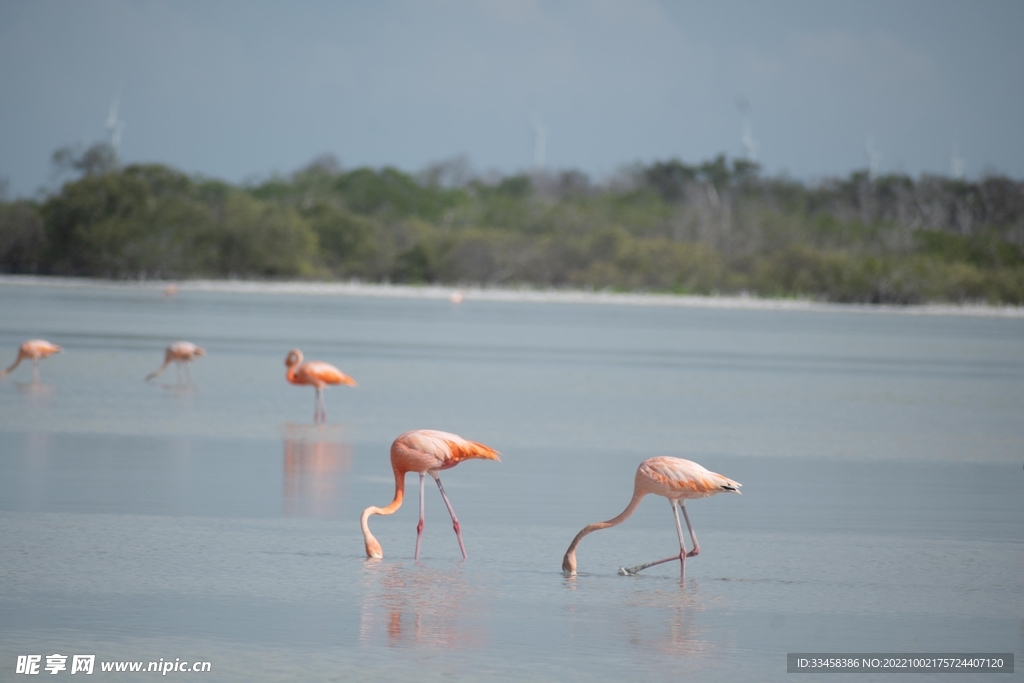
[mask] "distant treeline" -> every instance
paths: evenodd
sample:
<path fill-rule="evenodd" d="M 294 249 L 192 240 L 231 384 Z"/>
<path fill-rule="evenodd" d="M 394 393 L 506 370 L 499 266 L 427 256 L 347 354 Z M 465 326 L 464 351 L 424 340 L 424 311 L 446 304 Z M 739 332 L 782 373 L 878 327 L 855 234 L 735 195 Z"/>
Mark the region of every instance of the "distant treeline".
<path fill-rule="evenodd" d="M 392 168 L 343 170 L 328 156 L 290 175 L 244 186 L 189 176 L 159 164 L 118 166 L 108 146 L 98 145 L 83 152 L 59 151 L 53 161 L 76 177 L 42 200 L 0 201 L 0 272 L 117 278 L 179 278 L 204 277 L 347 279 L 381 282 L 577 287 L 707 294 L 746 292 L 761 296 L 801 296 L 833 301 L 903 303 L 932 301 L 1024 303 L 1024 183 L 998 175 L 971 182 L 940 177 L 870 176 L 863 172 L 810 185 L 782 177 L 765 177 L 753 163 L 721 157 L 695 166 L 675 160 L 630 168 L 598 185 L 578 171 L 480 178 L 461 159 L 435 165 L 415 176 Z"/>

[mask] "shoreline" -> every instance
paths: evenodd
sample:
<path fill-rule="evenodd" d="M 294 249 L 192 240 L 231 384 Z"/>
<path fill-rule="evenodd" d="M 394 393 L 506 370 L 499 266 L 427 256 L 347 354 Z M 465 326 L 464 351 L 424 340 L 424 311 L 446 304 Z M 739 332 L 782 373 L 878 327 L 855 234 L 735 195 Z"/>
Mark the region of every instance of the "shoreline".
<path fill-rule="evenodd" d="M 1024 319 L 1024 306 L 938 303 L 910 305 L 833 303 L 802 299 L 773 299 L 744 295 L 692 295 L 576 290 L 437 285 L 413 285 L 348 282 L 230 280 L 178 280 L 117 281 L 78 277 L 19 275 L 0 275 L 0 285 L 81 288 L 136 288 L 160 291 L 173 283 L 179 292 L 196 291 L 253 294 L 281 294 L 315 296 L 346 296 L 450 300 L 455 293 L 461 295 L 464 301 L 475 301 L 649 306 L 737 310 L 784 311 L 986 317 Z"/>

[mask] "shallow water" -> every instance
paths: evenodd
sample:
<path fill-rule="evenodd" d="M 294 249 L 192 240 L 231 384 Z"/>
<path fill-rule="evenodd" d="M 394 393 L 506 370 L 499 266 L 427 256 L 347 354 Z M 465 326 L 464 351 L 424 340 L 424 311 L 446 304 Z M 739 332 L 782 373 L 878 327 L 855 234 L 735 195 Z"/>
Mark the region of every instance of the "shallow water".
<path fill-rule="evenodd" d="M 42 336 L 66 350 L 40 364 L 41 385 L 24 365 L 0 383 L 0 680 L 12 679 L 17 654 L 94 653 L 98 660 L 210 660 L 215 680 L 386 680 L 403 674 L 422 680 L 667 680 L 681 675 L 712 681 L 785 679 L 787 652 L 1024 652 L 1024 320 L 830 312 L 730 310 L 472 300 L 455 307 L 445 300 L 189 290 L 168 298 L 152 287 L 44 287 L 0 282 L 0 354 L 10 357 L 25 338 Z M 629 499 L 636 464 L 657 453 L 691 458 L 744 484 L 744 496 L 721 495 L 687 505 L 702 548 L 681 586 L 676 565 L 657 566 L 636 577 L 618 577 L 616 568 L 668 556 L 678 544 L 665 500 L 648 498 L 624 525 L 589 536 L 579 548 L 580 576 L 570 580 L 559 573 L 562 552 L 580 526 L 618 514 Z M 403 430 L 428 427 L 452 431 L 501 449 L 504 462 L 467 462 L 441 476 L 462 524 L 470 559 L 462 561 L 441 497 L 429 486 L 423 556 L 414 563 L 417 480 L 409 476 L 407 504 L 395 516 L 370 521 L 387 558 L 364 559 L 358 513 L 393 496 L 387 446 Z M 283 359 L 291 347 L 341 367 L 361 385 L 327 390 L 328 426 L 312 426 L 313 391 L 285 383 Z M 164 346 L 185 338 L 208 349 L 191 367 L 192 385 L 177 385 L 173 368 L 153 383 L 141 379 L 161 363 Z"/>

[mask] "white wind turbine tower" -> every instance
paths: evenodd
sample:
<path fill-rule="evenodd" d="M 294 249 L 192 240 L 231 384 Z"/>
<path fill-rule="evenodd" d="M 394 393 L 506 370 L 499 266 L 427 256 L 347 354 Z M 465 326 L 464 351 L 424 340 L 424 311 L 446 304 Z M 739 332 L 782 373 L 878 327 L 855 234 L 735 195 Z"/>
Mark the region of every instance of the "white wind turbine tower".
<path fill-rule="evenodd" d="M 535 171 L 543 171 L 546 163 L 546 142 L 550 129 L 545 125 L 535 120 L 532 125 L 532 130 L 534 146 L 534 167 Z"/>
<path fill-rule="evenodd" d="M 869 180 L 874 180 L 878 174 L 882 157 L 881 152 L 875 147 L 874 142 L 871 136 L 867 136 L 865 140 L 865 148 L 868 159 L 868 170 Z"/>
<path fill-rule="evenodd" d="M 110 135 L 110 144 L 113 150 L 115 159 L 119 158 L 119 149 L 124 122 L 119 119 L 118 115 L 120 95 L 120 89 L 115 94 L 110 107 L 106 124 L 106 127 Z"/>
<path fill-rule="evenodd" d="M 965 175 L 965 161 L 959 154 L 958 145 L 954 144 L 951 155 L 950 166 L 950 176 L 956 180 L 963 180 Z"/>
<path fill-rule="evenodd" d="M 753 135 L 752 109 L 748 100 L 745 97 L 741 96 L 736 99 L 736 105 L 743 120 L 743 124 L 741 138 L 741 143 L 744 149 L 744 156 L 746 160 L 752 163 L 757 163 L 757 154 L 760 144 Z"/>

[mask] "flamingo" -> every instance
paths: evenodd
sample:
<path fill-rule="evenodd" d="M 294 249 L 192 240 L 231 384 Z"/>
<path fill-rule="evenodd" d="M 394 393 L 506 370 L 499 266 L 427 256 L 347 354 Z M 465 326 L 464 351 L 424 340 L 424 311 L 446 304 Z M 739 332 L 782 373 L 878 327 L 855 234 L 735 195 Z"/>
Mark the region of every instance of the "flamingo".
<path fill-rule="evenodd" d="M 63 351 L 62 348 L 57 345 L 41 339 L 32 339 L 24 342 L 19 348 L 18 356 L 13 364 L 0 372 L 0 379 L 11 372 L 25 359 L 31 359 L 33 364 L 33 381 L 38 384 L 39 380 L 38 360 Z"/>
<path fill-rule="evenodd" d="M 346 375 L 333 365 L 319 361 L 313 361 L 303 362 L 303 353 L 297 349 L 292 349 L 286 357 L 285 364 L 288 369 L 286 373 L 286 378 L 290 383 L 298 385 L 313 385 L 316 389 L 314 422 L 326 422 L 326 409 L 322 390 L 328 385 L 337 385 L 358 386 L 357 382 L 352 378 Z"/>
<path fill-rule="evenodd" d="M 367 558 L 383 558 L 382 548 L 369 529 L 368 520 L 371 515 L 391 515 L 401 507 L 404 498 L 405 476 L 407 472 L 418 472 L 420 485 L 420 508 L 414 559 L 418 560 L 425 521 L 424 516 L 424 489 L 425 475 L 430 474 L 436 482 L 450 514 L 463 558 L 467 557 L 459 522 L 441 483 L 438 472 L 452 467 L 467 459 L 500 460 L 500 453 L 485 445 L 467 440 L 455 434 L 433 430 L 415 430 L 404 433 L 395 440 L 391 446 L 390 455 L 395 478 L 395 493 L 393 501 L 384 508 L 370 506 L 363 511 L 360 520 Z"/>
<path fill-rule="evenodd" d="M 619 573 L 623 575 L 633 575 L 649 567 L 678 559 L 680 563 L 681 579 L 685 577 L 685 558 L 699 555 L 699 547 L 684 504 L 685 499 L 703 498 L 724 492 L 739 493 L 740 484 L 724 476 L 707 470 L 695 462 L 673 457 L 655 457 L 643 461 L 637 469 L 633 496 L 625 510 L 613 519 L 588 525 L 576 535 L 565 554 L 562 565 L 563 572 L 569 576 L 576 576 L 576 547 L 584 537 L 594 531 L 618 525 L 631 516 L 645 495 L 652 494 L 663 496 L 669 500 L 674 515 L 680 548 L 679 554 L 657 561 L 629 568 L 620 568 Z M 686 552 L 678 508 L 682 510 L 693 545 L 692 551 Z"/>
<path fill-rule="evenodd" d="M 178 382 L 181 383 L 182 377 L 182 367 L 191 385 L 191 377 L 187 364 L 197 357 L 205 355 L 205 350 L 190 342 L 184 341 L 178 341 L 170 345 L 165 352 L 165 359 L 163 365 L 155 371 L 146 376 L 145 381 L 148 381 L 158 376 L 173 362 L 177 364 L 178 372 Z"/>

